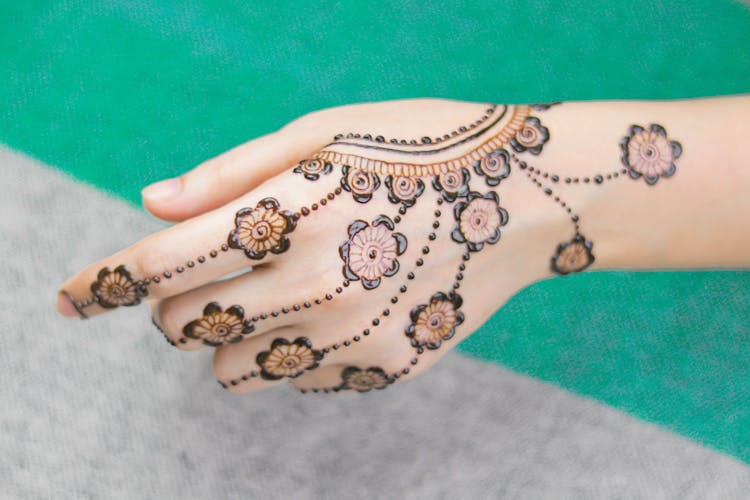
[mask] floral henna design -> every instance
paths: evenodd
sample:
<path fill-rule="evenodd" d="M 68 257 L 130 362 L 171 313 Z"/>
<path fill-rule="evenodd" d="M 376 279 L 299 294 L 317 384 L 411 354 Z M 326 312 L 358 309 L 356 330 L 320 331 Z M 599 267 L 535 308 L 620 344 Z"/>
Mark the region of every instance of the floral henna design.
<path fill-rule="evenodd" d="M 350 167 L 351 166 L 345 165 L 342 168 L 341 187 L 345 190 L 352 193 L 354 199 L 360 203 L 366 203 L 372 199 L 373 193 L 380 187 L 380 180 L 377 174 Z"/>
<path fill-rule="evenodd" d="M 388 189 L 388 197 L 391 202 L 396 204 L 400 203 L 406 207 L 410 207 L 414 205 L 417 199 L 424 191 L 424 184 L 422 180 L 416 177 L 400 176 L 386 176 L 385 183 Z"/>
<path fill-rule="evenodd" d="M 378 367 L 372 367 L 365 369 L 353 366 L 350 366 L 343 369 L 341 374 L 342 382 L 338 388 L 341 390 L 354 390 L 361 393 L 368 392 L 373 389 L 381 390 L 387 387 L 392 381 L 383 369 Z"/>
<path fill-rule="evenodd" d="M 564 242 L 559 245 L 555 254 L 551 260 L 551 270 L 556 273 L 563 275 L 582 271 L 588 267 L 594 262 L 595 258 L 592 252 L 593 243 L 587 240 L 581 235 L 577 235 L 569 242 Z"/>
<path fill-rule="evenodd" d="M 99 271 L 96 282 L 92 283 L 90 288 L 94 298 L 95 302 L 104 308 L 115 308 L 121 306 L 133 306 L 139 304 L 142 298 L 148 295 L 145 283 L 133 280 L 130 274 L 122 264 L 112 271 L 105 267 Z"/>
<path fill-rule="evenodd" d="M 510 154 L 504 149 L 499 149 L 494 151 L 487 156 L 475 162 L 474 167 L 475 172 L 479 175 L 485 177 L 486 184 L 489 186 L 495 186 L 510 175 Z"/>
<path fill-rule="evenodd" d="M 672 176 L 676 170 L 675 161 L 682 155 L 682 147 L 679 142 L 669 140 L 666 131 L 661 125 L 651 124 L 648 129 L 635 125 L 630 127 L 628 136 L 624 137 L 621 142 L 622 155 L 621 159 L 628 171 L 631 178 L 636 179 L 643 177 L 647 184 L 653 185 L 662 177 L 667 178 Z"/>
<path fill-rule="evenodd" d="M 339 252 L 344 262 L 343 269 L 344 277 L 348 280 L 355 281 L 360 280 L 367 291 L 378 287 L 382 277 L 389 277 L 395 275 L 399 269 L 399 263 L 397 257 L 403 254 L 407 247 L 407 241 L 405 235 L 394 231 L 395 224 L 389 217 L 382 215 L 373 221 L 372 226 L 361 220 L 354 221 L 348 228 L 349 239 L 340 245 Z"/>
<path fill-rule="evenodd" d="M 430 349 L 438 349 L 443 342 L 453 337 L 456 327 L 464 322 L 464 314 L 458 310 L 462 304 L 462 298 L 452 291 L 448 294 L 437 292 L 431 297 L 430 302 L 413 308 L 410 314 L 411 323 L 405 331 L 406 336 L 410 338 L 412 344 L 415 348 L 426 347 Z"/>
<path fill-rule="evenodd" d="M 514 150 L 519 153 L 527 151 L 532 154 L 536 155 L 540 154 L 544 145 L 549 140 L 549 132 L 547 128 L 543 126 L 537 117 L 530 116 L 525 119 L 522 127 L 516 132 L 515 136 L 511 139 L 510 143 Z"/>
<path fill-rule="evenodd" d="M 259 202 L 255 208 L 244 208 L 238 211 L 235 218 L 235 228 L 229 234 L 227 242 L 230 248 L 243 250 L 248 258 L 258 260 L 264 258 L 268 252 L 279 254 L 288 250 L 290 244 L 289 240 L 285 235 L 292 232 L 296 226 L 299 215 L 285 210 L 279 210 L 280 206 L 278 201 L 273 198 L 265 198 Z"/>
<path fill-rule="evenodd" d="M 483 195 L 476 192 L 469 193 L 466 200 L 457 202 L 454 206 L 454 214 L 457 224 L 451 235 L 452 239 L 458 243 L 465 243 L 470 251 L 474 252 L 479 251 L 483 248 L 485 243 L 493 244 L 500 240 L 501 233 L 500 228 L 508 223 L 508 214 L 506 210 L 499 206 L 499 197 L 493 190 Z"/>
<path fill-rule="evenodd" d="M 244 318 L 244 309 L 238 305 L 231 306 L 224 312 L 217 302 L 211 302 L 204 308 L 202 317 L 192 321 L 183 327 L 183 334 L 189 338 L 202 340 L 205 345 L 216 347 L 225 343 L 237 343 L 246 335 L 254 331 L 254 326 Z"/>
<path fill-rule="evenodd" d="M 313 181 L 318 180 L 321 175 L 326 175 L 331 173 L 333 169 L 333 165 L 327 161 L 319 159 L 307 159 L 300 162 L 298 166 L 293 169 L 294 173 L 302 174 L 307 179 Z"/>
<path fill-rule="evenodd" d="M 319 361 L 323 359 L 323 352 L 313 349 L 311 341 L 305 337 L 300 337 L 291 342 L 283 338 L 277 338 L 271 345 L 270 350 L 261 352 L 257 355 L 256 362 L 261 369 L 260 376 L 267 380 L 277 380 L 285 377 L 292 378 L 297 377 L 307 370 L 313 370 L 319 366 Z"/>
<path fill-rule="evenodd" d="M 433 177 L 432 185 L 436 191 L 441 192 L 443 199 L 447 202 L 452 202 L 459 198 L 465 198 L 469 192 L 469 185 L 470 175 L 467 169 L 463 168 L 461 169 L 447 172 Z"/>

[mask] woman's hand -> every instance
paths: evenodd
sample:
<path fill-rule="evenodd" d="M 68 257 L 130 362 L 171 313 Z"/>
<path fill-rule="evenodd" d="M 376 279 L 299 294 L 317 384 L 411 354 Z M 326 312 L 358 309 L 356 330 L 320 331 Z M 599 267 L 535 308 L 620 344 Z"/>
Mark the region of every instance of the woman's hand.
<path fill-rule="evenodd" d="M 187 351 L 215 347 L 214 366 L 219 383 L 235 393 L 261 389 L 289 379 L 299 389 L 318 391 L 383 389 L 394 381 L 422 372 L 483 323 L 507 298 L 529 283 L 551 275 L 581 271 L 594 263 L 594 246 L 570 200 L 597 216 L 617 214 L 622 207 L 602 208 L 608 186 L 619 185 L 621 193 L 640 193 L 666 182 L 678 172 L 684 147 L 638 107 L 619 116 L 601 105 L 582 119 L 580 108 L 561 106 L 496 106 L 440 100 L 412 100 L 340 107 L 311 114 L 268 136 L 254 140 L 200 166 L 181 177 L 144 189 L 144 205 L 159 218 L 183 221 L 85 269 L 63 285 L 58 307 L 63 314 L 89 316 L 150 301 L 154 320 L 171 344 Z M 592 151 L 590 161 L 582 161 L 581 145 Z M 612 229 L 596 229 L 606 238 Z M 618 262 L 614 250 L 604 256 Z"/>

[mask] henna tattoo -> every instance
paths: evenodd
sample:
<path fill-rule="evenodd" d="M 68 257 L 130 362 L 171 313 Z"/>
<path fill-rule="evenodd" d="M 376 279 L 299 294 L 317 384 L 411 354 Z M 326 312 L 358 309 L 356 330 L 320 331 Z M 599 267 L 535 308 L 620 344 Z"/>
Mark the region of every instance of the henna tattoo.
<path fill-rule="evenodd" d="M 570 242 L 564 242 L 559 244 L 555 254 L 551 259 L 551 270 L 561 275 L 565 275 L 576 272 L 581 272 L 592 264 L 595 259 L 592 252 L 593 242 L 586 240 L 581 234 L 577 234 Z"/>
<path fill-rule="evenodd" d="M 332 172 L 333 168 L 332 164 L 329 162 L 316 159 L 311 159 L 307 160 L 302 160 L 297 167 L 293 168 L 294 173 L 302 174 L 306 179 L 314 181 L 319 179 L 321 175 L 326 175 Z"/>
<path fill-rule="evenodd" d="M 380 187 L 380 180 L 377 174 L 350 167 L 347 165 L 342 166 L 342 174 L 341 185 L 344 190 L 352 193 L 354 199 L 360 203 L 367 203 L 372 199 L 373 193 Z"/>
<path fill-rule="evenodd" d="M 543 126 L 537 117 L 529 116 L 524 121 L 523 125 L 511 139 L 511 145 L 515 151 L 519 153 L 527 151 L 532 154 L 536 155 L 540 154 L 544 145 L 549 140 L 549 132 L 547 128 Z"/>
<path fill-rule="evenodd" d="M 348 229 L 349 239 L 340 246 L 339 253 L 344 262 L 343 273 L 346 279 L 353 281 L 361 281 L 364 288 L 368 290 L 376 288 L 380 283 L 382 277 L 391 277 L 399 271 L 399 264 L 397 257 L 403 254 L 407 247 L 407 241 L 404 235 L 394 231 L 395 226 L 393 221 L 387 216 L 381 215 L 370 225 L 364 221 L 358 220 L 352 223 Z"/>
<path fill-rule="evenodd" d="M 460 296 L 453 292 L 446 294 L 442 292 L 437 292 L 431 298 L 428 304 L 423 304 L 416 307 L 410 313 L 411 324 L 407 328 L 405 332 L 414 347 L 426 347 L 433 350 L 439 348 L 443 342 L 453 337 L 455 330 L 464 320 L 464 314 L 458 310 L 462 304 L 462 300 Z"/>
<path fill-rule="evenodd" d="M 487 185 L 493 187 L 498 185 L 501 181 L 510 175 L 510 154 L 504 149 L 498 149 L 474 163 L 474 170 L 479 176 L 483 176 Z"/>
<path fill-rule="evenodd" d="M 237 212 L 235 220 L 235 228 L 229 234 L 227 242 L 230 248 L 243 250 L 248 258 L 258 260 L 264 258 L 268 252 L 279 254 L 288 250 L 290 244 L 289 239 L 284 236 L 295 229 L 299 215 L 281 209 L 278 201 L 273 198 L 265 198 L 259 202 L 255 208 L 243 208 Z"/>
<path fill-rule="evenodd" d="M 227 343 L 235 343 L 240 341 L 243 336 L 254 331 L 254 326 L 244 318 L 244 309 L 238 305 L 233 305 L 224 312 L 217 302 L 211 302 L 204 308 L 202 317 L 188 323 L 183 329 L 184 337 L 200 340 L 206 345 L 214 347 Z"/>
<path fill-rule="evenodd" d="M 354 366 L 350 366 L 343 369 L 341 373 L 342 382 L 338 389 L 343 390 L 351 389 L 361 393 L 368 392 L 373 389 L 380 390 L 384 389 L 392 382 L 382 368 L 378 367 L 371 367 L 364 369 Z"/>
<path fill-rule="evenodd" d="M 499 241 L 501 233 L 500 227 L 506 225 L 508 220 L 508 214 L 506 210 L 499 206 L 499 197 L 493 190 L 483 195 L 476 192 L 469 193 L 465 201 L 459 201 L 454 206 L 454 213 L 457 224 L 451 235 L 453 240 L 458 243 L 465 243 L 470 251 L 474 252 L 479 251 L 483 248 L 485 243 L 493 244 Z"/>
<path fill-rule="evenodd" d="M 392 203 L 401 204 L 406 207 L 410 207 L 414 205 L 417 199 L 424 191 L 424 184 L 422 180 L 418 178 L 401 176 L 387 176 L 385 180 L 386 187 L 388 188 L 388 198 Z"/>
<path fill-rule="evenodd" d="M 131 306 L 138 305 L 143 297 L 147 296 L 147 290 L 143 282 L 134 280 L 123 264 L 111 271 L 106 267 L 100 270 L 98 274 L 97 279 L 90 287 L 93 294 L 94 299 L 101 307 L 110 309 L 122 306 Z"/>
<path fill-rule="evenodd" d="M 300 337 L 291 342 L 283 338 L 277 338 L 271 345 L 269 351 L 260 352 L 257 356 L 256 361 L 261 370 L 260 377 L 267 380 L 277 380 L 285 377 L 292 378 L 299 376 L 305 371 L 314 369 L 319 366 L 319 361 L 323 359 L 323 352 L 313 349 L 312 343 L 307 337 Z"/>
<path fill-rule="evenodd" d="M 673 176 L 676 170 L 675 161 L 681 156 L 682 148 L 681 143 L 668 139 L 666 131 L 661 125 L 651 124 L 647 129 L 638 125 L 631 125 L 628 136 L 624 137 L 621 142 L 622 154 L 621 160 L 627 169 L 631 178 L 636 179 L 643 177 L 647 184 L 652 185 L 656 183 L 660 177 L 667 178 Z"/>
<path fill-rule="evenodd" d="M 432 183 L 433 187 L 436 191 L 441 192 L 444 200 L 449 203 L 454 201 L 458 198 L 465 198 L 469 192 L 469 185 L 470 175 L 467 169 L 463 168 L 462 169 L 448 172 L 435 176 Z"/>

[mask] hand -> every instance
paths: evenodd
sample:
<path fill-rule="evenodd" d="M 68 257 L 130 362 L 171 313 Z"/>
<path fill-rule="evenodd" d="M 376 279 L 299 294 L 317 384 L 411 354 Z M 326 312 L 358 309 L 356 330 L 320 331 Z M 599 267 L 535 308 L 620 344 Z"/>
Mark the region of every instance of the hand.
<path fill-rule="evenodd" d="M 175 179 L 146 188 L 143 203 L 157 217 L 183 221 L 81 271 L 63 285 L 58 307 L 63 314 L 89 316 L 150 301 L 154 322 L 173 346 L 187 350 L 215 347 L 214 370 L 221 385 L 236 393 L 262 389 L 287 380 L 302 390 L 325 391 L 383 389 L 394 381 L 419 374 L 477 328 L 516 291 L 539 278 L 583 270 L 593 263 L 592 244 L 579 232 L 578 217 L 560 197 L 542 194 L 550 176 L 526 164 L 541 153 L 551 134 L 541 119 L 546 106 L 496 106 L 440 100 L 412 100 L 340 107 L 305 116 L 276 133 L 247 143 Z"/>

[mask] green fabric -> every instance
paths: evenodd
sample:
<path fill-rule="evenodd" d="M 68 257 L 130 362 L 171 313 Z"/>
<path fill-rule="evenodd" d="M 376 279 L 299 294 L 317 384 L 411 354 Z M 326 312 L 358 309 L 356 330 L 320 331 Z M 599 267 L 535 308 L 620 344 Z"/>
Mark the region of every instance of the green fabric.
<path fill-rule="evenodd" d="M 236 144 L 273 129 L 307 111 L 342 103 L 420 96 L 441 96 L 467 100 L 509 102 L 618 98 L 670 98 L 750 92 L 750 10 L 729 0 L 611 2 L 604 0 L 469 2 L 340 1 L 331 4 L 286 2 L 136 0 L 129 2 L 3 2 L 0 8 L 0 140 L 136 204 L 141 185 L 178 173 Z M 750 461 L 750 396 L 748 392 L 750 272 L 698 273 L 597 273 L 539 283 L 520 293 L 461 348 L 468 352 L 589 395 Z"/>

